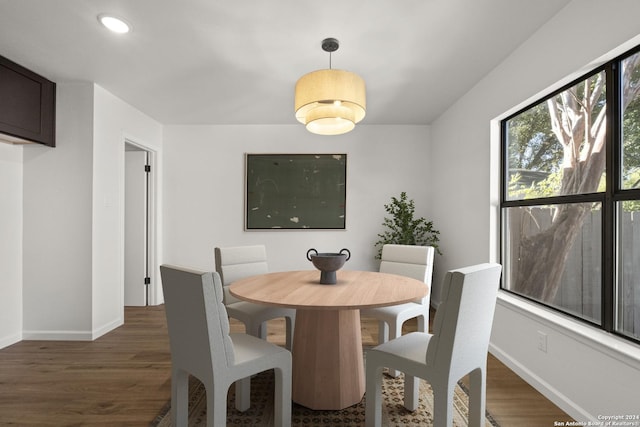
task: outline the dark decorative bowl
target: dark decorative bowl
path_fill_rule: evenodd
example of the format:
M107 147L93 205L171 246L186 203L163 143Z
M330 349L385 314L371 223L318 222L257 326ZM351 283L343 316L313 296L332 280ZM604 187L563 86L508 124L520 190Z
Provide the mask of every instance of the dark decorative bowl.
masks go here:
M312 262L317 269L321 271L320 284L335 284L337 280L336 275L336 271L342 267L346 261L350 259L350 251L345 248L341 249L339 253L318 253L316 249L310 248L307 253L307 259Z

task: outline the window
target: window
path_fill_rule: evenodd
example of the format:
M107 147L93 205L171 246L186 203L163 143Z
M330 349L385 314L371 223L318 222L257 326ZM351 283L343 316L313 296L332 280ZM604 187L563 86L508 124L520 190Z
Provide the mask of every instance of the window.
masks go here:
M621 111L620 138L620 172L616 188L620 188L619 194L616 194L617 230L615 242L617 264L615 294L615 330L623 335L640 340L640 53L636 53L620 60Z
M505 270L503 288L532 300L633 340L640 341L640 58L639 47L502 121L502 260Z

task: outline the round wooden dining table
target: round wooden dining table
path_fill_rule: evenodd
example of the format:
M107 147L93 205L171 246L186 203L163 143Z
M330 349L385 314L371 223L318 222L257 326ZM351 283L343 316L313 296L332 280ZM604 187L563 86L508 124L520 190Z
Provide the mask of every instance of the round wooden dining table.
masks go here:
M398 275L366 271L338 270L336 284L320 284L320 272L316 270L269 273L248 277L232 283L229 289L231 294L239 299L255 303L292 308L296 308L296 317L292 352L293 368L292 400L308 408L318 410L342 409L360 402L364 395L365 385L363 354L360 323L360 309L400 304L423 298L427 293L428 289L426 284L418 280Z

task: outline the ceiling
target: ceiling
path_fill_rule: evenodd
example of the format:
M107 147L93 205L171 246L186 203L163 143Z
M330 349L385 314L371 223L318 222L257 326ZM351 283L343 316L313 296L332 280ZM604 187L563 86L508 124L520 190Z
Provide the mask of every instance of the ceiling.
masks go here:
M304 73L329 67L329 55L319 47L323 38L334 37L340 41L340 49L332 54L332 68L349 70L360 74L367 83L367 115L361 124L429 124L457 100L571 0L262 0L0 0L0 54L56 82L92 81L164 124L294 124L293 93L295 83ZM97 15L104 12L118 15L132 24L134 30L126 35L111 34L97 22Z

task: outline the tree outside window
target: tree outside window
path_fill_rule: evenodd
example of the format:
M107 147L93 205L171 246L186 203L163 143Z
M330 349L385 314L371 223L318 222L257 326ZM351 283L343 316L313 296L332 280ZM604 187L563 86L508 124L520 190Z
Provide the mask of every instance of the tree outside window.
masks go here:
M505 289L638 340L640 336L640 52L614 61L503 121L503 187L502 210L503 261L506 273ZM617 260L617 265L610 268L604 263L607 258Z

